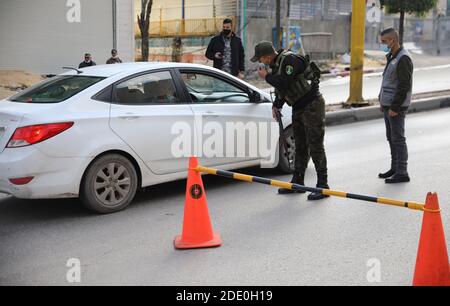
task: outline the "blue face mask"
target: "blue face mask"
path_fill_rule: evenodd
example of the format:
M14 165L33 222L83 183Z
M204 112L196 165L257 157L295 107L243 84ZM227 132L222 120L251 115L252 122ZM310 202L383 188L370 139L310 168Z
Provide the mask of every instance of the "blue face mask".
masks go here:
M390 53L391 52L391 48L388 48L390 47L386 44L382 43L380 45L380 50L386 53Z
M269 71L270 67L269 65L263 63L259 63L259 67L262 69L264 69L268 71Z

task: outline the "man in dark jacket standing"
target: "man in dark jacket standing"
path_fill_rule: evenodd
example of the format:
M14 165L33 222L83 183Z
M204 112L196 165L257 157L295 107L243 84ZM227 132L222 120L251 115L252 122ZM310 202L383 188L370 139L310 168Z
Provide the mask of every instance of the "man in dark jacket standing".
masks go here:
M86 53L85 56L85 60L79 64L79 69L92 66L95 66L96 64L93 60L92 62L92 57L90 53Z
M387 53L387 64L383 74L383 79L379 98L381 109L384 115L387 139L390 147L391 155L391 167L387 172L379 174L379 178L385 179L387 184L409 182L410 179L407 168L408 160L408 152L405 134L405 117L411 103L413 76L413 64L409 53L400 45L398 32L394 28L389 28L381 33L380 44L381 49Z
M212 38L209 44L205 54L206 57L214 62L214 67L242 79L244 78L245 64L245 57L244 50L241 39L232 32L232 19L225 19L223 22L223 31L218 35Z
M122 63L122 61L118 55L118 53L116 49L112 49L111 52L111 58L108 59L106 63L107 64L115 64Z

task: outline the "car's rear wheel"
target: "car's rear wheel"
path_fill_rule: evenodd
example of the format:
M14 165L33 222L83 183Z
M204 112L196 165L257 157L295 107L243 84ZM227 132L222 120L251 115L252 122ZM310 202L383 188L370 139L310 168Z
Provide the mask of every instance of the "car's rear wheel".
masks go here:
M278 168L281 172L290 174L294 172L295 149L295 142L292 125L284 130L283 135L286 142L287 154L286 153L286 149L281 140L280 142L279 155L279 159Z
M81 188L81 193L80 197L85 206L89 209L95 212L104 214L119 211L127 207L133 199L136 193L138 185L138 176L135 168L131 161L122 155L116 154L109 154L99 158L93 162L87 170L84 177Z

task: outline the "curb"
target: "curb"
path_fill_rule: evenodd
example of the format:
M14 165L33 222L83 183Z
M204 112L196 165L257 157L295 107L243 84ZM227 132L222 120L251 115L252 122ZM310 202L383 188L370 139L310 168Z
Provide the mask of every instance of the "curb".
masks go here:
M338 111L334 112L328 112L326 115L326 126L333 126L345 124L350 123L360 122L377 119L383 118L383 113L380 112L380 106L371 106L370 107L358 108L354 108L347 110ZM450 107L450 96L441 96L443 97L421 99L413 101L410 106L408 112L409 114L438 109Z
M338 77L345 77L350 76L350 71L341 71L343 72L335 73L336 74L330 73L323 73L321 79L324 80L332 79ZM363 71L363 75L376 73L380 73L384 71L384 68L379 68L381 69L371 69L365 70Z

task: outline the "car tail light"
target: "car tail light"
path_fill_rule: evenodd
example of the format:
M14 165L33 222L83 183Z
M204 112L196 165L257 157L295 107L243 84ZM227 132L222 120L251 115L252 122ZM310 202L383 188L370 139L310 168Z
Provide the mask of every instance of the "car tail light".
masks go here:
M13 178L9 179L10 182L15 185L25 185L29 183L35 177L25 177L21 178Z
M57 123L36 125L21 127L16 129L7 146L7 148L14 148L27 146L35 144L41 142L57 135L68 129L74 125L74 122L67 122L65 123Z

